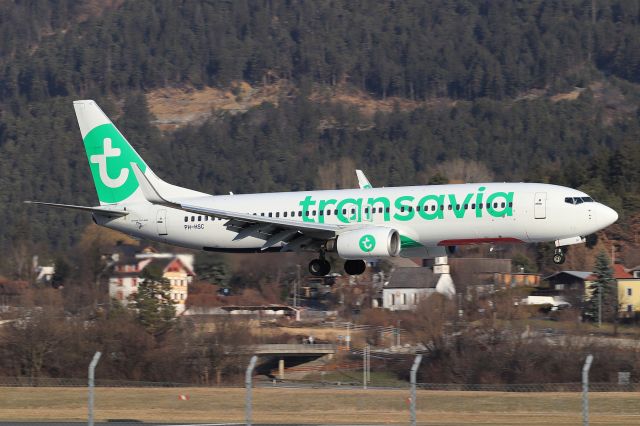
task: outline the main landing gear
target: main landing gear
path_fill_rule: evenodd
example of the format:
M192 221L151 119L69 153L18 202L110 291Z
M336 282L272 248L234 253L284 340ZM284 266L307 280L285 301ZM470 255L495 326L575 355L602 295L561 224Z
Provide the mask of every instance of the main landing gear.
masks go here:
M308 268L310 273L314 276L319 276L317 277L325 276L330 273L331 267L330 263L324 258L324 253L321 253L319 259L315 259L310 262Z
M556 264L563 264L565 261L567 248L562 246L556 248L553 257L553 262Z
M328 275L331 270L331 264L325 259L324 252L320 252L320 255L318 259L313 259L309 264L308 268L311 275L320 277ZM366 264L364 260L346 260L344 266L345 272L350 275L360 275L366 270Z

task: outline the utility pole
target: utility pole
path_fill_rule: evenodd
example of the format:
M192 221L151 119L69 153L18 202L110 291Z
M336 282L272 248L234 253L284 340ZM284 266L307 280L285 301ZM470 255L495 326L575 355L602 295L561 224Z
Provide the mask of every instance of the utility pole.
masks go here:
M296 265L297 272L297 276L296 280L294 284L293 305L294 308L298 308L298 302L299 304L298 297L300 282L300 267L301 269L300 263Z
M363 355L363 389L367 389L368 382L370 382L370 346L371 345L367 344L364 346Z
M603 289L602 284L601 282L598 282L598 327L601 328L602 324L602 293Z

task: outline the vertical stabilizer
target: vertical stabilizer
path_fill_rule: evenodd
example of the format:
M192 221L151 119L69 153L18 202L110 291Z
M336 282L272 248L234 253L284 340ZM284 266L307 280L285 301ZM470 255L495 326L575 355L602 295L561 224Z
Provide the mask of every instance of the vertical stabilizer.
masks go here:
M74 101L74 107L100 204L112 204L122 202L126 200L132 201L136 198L144 199L138 190L139 184L131 168L131 163L136 163L142 172L148 169L147 165L105 114L93 100Z

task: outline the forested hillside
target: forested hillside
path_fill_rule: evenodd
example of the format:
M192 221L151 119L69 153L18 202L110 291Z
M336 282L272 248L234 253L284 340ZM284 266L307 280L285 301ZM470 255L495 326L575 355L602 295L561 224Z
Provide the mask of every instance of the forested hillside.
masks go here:
M353 173L354 167L364 168L374 184L387 186L464 179L529 180L549 182L581 188L622 212L622 224L640 210L640 147L640 121L637 109L640 92L640 1L597 1L346 1L291 2L277 1L32 1L0 1L0 218L0 252L9 254L28 243L30 252L48 253L68 247L79 235L74 226L88 222L86 216L21 206L25 198L93 205L95 197L71 102L79 98L95 98L163 179L209 192L294 190L343 185L336 175ZM284 80L294 87L275 102L264 103L239 114L217 113L208 120L163 133L154 126L144 94L163 87L200 88L211 86L228 89L233 81L245 81L256 87ZM367 115L356 107L310 96L323 88L358 92L375 99L408 98L419 106ZM469 164L482 172L468 177L461 172ZM6 270L11 256L2 256Z

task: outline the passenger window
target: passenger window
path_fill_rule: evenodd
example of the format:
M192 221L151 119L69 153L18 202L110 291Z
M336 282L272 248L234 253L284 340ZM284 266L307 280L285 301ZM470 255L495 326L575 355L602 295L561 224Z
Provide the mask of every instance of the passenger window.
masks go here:
M334 215L338 215L338 209L335 209L334 211Z
M331 210L327 210L326 213L327 216L330 216L331 214Z
M498 207L498 203L496 202L495 201L493 207L496 208Z
M305 212L305 216L308 217L309 217L310 213L308 210Z
M383 209L381 206L378 210L378 213L383 213Z
M407 208L409 212L412 212L413 211L413 207L412 206L408 206Z
M283 213L283 217L285 217L286 218L288 214L288 212L286 211L284 212Z
M366 214L370 213L369 212L369 208L367 207L365 207L364 212Z
M405 207L403 205L400 209L400 212L404 212L405 211Z
M302 215L302 211L298 211L298 216L301 217Z
M416 211L418 211L419 213L420 209L420 206L418 206L420 205L416 206Z
M291 217L295 217L295 211L291 211Z
M431 207L431 211L435 211L436 207L437 206L433 205Z
M468 210L468 206L469 208L468 204L464 204L464 209L467 210Z
M345 208L343 208L342 214L345 215L347 214L347 209Z
M443 211L444 209L444 205L440 205L440 210Z
M456 206L456 211L459 211L460 210L460 206L458 203Z
M185 216L184 219L185 222L188 222L188 216Z
M448 205L448 210L452 210L452 205Z
M264 217L266 215L264 214L266 213L262 212L259 214Z
M269 216L271 218L272 216L272 212L269 212L268 214L268 218Z
M275 215L276 218L279 218L279 212L276 212Z
M471 208L471 209L475 209L475 205L476 207L475 203L472 203Z
M505 202L502 202L501 205L502 208L506 207L505 206Z
M386 207L385 210L386 213L390 213L390 208L388 207Z
M194 222L195 220L195 216L191 216L191 222Z
M313 210L315 211L312 211L312 215L315 216L316 216L317 212L318 211Z
M198 221L200 222L202 220L202 216L198 216Z
M319 210L319 216L323 216L324 215L324 211L323 210Z
M356 212L355 208L351 209L351 214L355 214Z
M509 207L512 207L513 205L512 201L511 203L510 201L508 204Z

